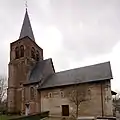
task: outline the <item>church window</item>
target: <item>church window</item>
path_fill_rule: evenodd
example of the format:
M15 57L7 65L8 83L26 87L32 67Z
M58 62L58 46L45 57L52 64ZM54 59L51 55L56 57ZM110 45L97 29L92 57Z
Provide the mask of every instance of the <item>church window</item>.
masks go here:
M34 60L35 58L35 50L32 46L31 52L31 56Z
M50 92L48 95L49 99L50 98L52 97L52 93Z
M63 99L64 96L64 92L62 91L61 90L60 94Z
M92 90L88 89L88 95L90 101L91 99L91 91Z
M19 57L19 48L17 46L15 49L15 58L18 59Z
M30 90L30 96L31 100L33 100L35 96L34 95L34 91L35 93L34 88L35 87L31 87Z
M20 47L20 57L24 57L24 46L22 44Z
M37 50L36 55L36 60L39 61L39 52Z
M22 86L22 84L24 83L20 82L20 86Z

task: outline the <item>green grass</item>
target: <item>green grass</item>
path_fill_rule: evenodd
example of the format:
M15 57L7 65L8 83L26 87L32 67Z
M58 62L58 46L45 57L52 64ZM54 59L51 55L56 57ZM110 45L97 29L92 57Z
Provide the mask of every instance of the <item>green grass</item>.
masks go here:
M17 116L12 116L4 115L0 115L0 120L8 120L10 118L19 117Z
M9 117L6 115L0 115L0 120L8 120Z

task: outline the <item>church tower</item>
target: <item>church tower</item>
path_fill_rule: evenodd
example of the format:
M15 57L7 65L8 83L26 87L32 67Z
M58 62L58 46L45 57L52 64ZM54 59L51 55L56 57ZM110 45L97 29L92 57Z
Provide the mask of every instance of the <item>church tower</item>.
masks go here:
M8 89L7 93L8 97L8 112L11 113L16 113L20 112L22 100L22 84L26 82L28 80L31 69L33 68L37 61L43 60L43 49L38 46L35 41L34 35L32 29L28 14L27 9L26 10L26 11L22 27L20 35L18 40L15 41L10 44L10 61L8 66L9 68Z

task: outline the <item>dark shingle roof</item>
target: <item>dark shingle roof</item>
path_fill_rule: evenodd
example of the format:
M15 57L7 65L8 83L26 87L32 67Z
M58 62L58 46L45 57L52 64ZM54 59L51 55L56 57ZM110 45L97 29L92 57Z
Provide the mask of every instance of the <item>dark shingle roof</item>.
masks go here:
M34 36L31 25L28 14L27 9L25 15L25 16L22 27L21 32L19 38L19 39L23 38L27 36L33 40L34 42L35 40Z
M26 82L28 83L24 83L27 84L39 82L43 82L41 81L44 80L52 74L54 73L54 68L52 63L52 59L45 59L47 60L43 60L38 62L37 63L33 68L31 71L29 78L30 79Z
M104 80L108 79L112 79L112 73L111 69L110 62L104 62L106 63L102 63L94 65L78 68L65 71L59 72L54 74L47 80L46 80L40 88L40 89L45 88L54 87L58 86L69 85L77 83L82 83L96 81Z

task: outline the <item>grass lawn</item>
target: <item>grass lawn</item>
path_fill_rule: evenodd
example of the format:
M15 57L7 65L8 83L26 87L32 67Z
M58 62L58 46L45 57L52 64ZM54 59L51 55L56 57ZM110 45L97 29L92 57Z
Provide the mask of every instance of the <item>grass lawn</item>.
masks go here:
M8 120L9 117L6 115L0 115L0 120Z
M11 118L17 117L19 116L12 116L4 115L0 115L0 120L7 120Z

